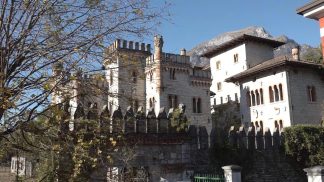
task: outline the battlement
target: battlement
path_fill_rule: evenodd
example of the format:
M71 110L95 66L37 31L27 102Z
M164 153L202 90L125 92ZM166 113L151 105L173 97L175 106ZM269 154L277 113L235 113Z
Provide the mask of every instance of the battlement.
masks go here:
M192 79L193 78L206 78L211 80L211 75L210 71L207 71L199 69L193 69Z
M185 64L189 65L191 64L190 61L190 56L176 54L168 53L163 53L162 56L162 62L164 62L170 64L174 63L177 64ZM154 63L155 61L154 55L149 56L146 60L146 64L149 65Z
M131 106L128 107L125 113L123 113L120 107L111 113L106 105L101 109L97 108L97 103L93 103L87 108L83 108L82 104L77 104L77 108L73 114L74 118L74 130L80 130L83 126L79 124L79 121L84 119L97 121L107 135L119 135L124 134L127 140L131 143L133 142L139 144L146 145L159 144L157 145L176 144L180 144L186 141L196 143L199 137L200 145L200 149L208 149L208 134L205 126L199 126L191 125L183 129L183 123L175 124L171 122L171 118L174 112L171 108L167 114L164 108L161 108L158 115L156 115L152 107L147 114L143 111L143 107L139 107L138 111L134 112ZM180 113L180 117L182 121L186 120L185 109L184 104L179 104ZM62 106L64 111L70 114L70 104L66 103ZM126 137L130 136L130 138Z
M280 146L283 145L283 136L282 138L283 131L281 131L277 128L271 133L270 129L268 128L262 129L264 128L259 127L255 128L254 126L250 126L246 131L244 127L242 126L238 129L233 126L231 126L228 137L229 143L232 147L244 149L255 150L255 149L260 150L279 149ZM214 135L215 131L214 132L213 130L211 135ZM212 143L216 143L213 140Z
M108 47L108 51L111 52L113 52L117 50L131 50L145 52L150 53L151 51L151 44L139 43L140 42L129 41L120 39L117 39Z

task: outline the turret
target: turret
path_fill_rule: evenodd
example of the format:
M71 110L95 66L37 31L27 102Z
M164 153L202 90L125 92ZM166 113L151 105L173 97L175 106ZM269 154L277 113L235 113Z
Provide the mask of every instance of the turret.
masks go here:
M163 42L163 37L161 35L157 35L155 36L154 37L154 59L156 60L160 60L161 62L162 58L162 54Z
M155 36L154 37L154 60L157 64L156 65L156 70L155 68L156 74L155 80L156 79L157 92L160 94L162 90L162 78L161 74L162 74L161 66L162 56L163 38L161 35L157 35Z
M53 75L54 77L57 76L61 75L63 70L63 63L62 62L58 62L54 64L53 67Z

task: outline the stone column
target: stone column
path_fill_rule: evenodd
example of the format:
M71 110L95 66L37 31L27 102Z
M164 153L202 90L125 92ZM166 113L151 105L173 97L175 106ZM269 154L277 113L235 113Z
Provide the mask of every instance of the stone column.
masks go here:
M230 165L228 166L223 166L222 168L224 171L225 181L228 182L241 182L241 170L242 168L240 166L236 165Z
M307 174L308 182L324 182L324 166L313 166L315 167L305 168L304 170Z

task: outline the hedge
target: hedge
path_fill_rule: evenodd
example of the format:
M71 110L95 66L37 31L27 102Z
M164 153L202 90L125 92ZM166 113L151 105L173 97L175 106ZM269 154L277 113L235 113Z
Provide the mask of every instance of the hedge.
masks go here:
M284 143L284 147L286 154L291 156L294 158L304 166L307 167L318 165L324 165L324 127L319 126L303 125L297 125L285 128L284 136L285 140Z

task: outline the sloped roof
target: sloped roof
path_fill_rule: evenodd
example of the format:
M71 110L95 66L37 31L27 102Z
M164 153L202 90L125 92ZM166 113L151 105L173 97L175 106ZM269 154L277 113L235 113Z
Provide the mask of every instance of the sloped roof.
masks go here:
M292 66L307 67L318 69L324 69L324 65L322 64L309 62L302 60L295 60L291 57L286 56L282 56L272 59L271 59L255 66L247 70L230 77L225 80L227 82L235 82L251 76L253 76L259 73L261 73L267 70L273 69L274 68L288 65Z
M210 50L201 55L202 56L210 58L211 57L214 55L227 49L234 46L246 41L253 41L265 43L275 48L284 44L286 43L272 39L262 37L245 34L243 34L241 35L221 44Z
M302 15L304 15L305 12L323 3L324 3L324 0L315 0L317 1L312 1L299 8L295 11L297 11L297 14Z

